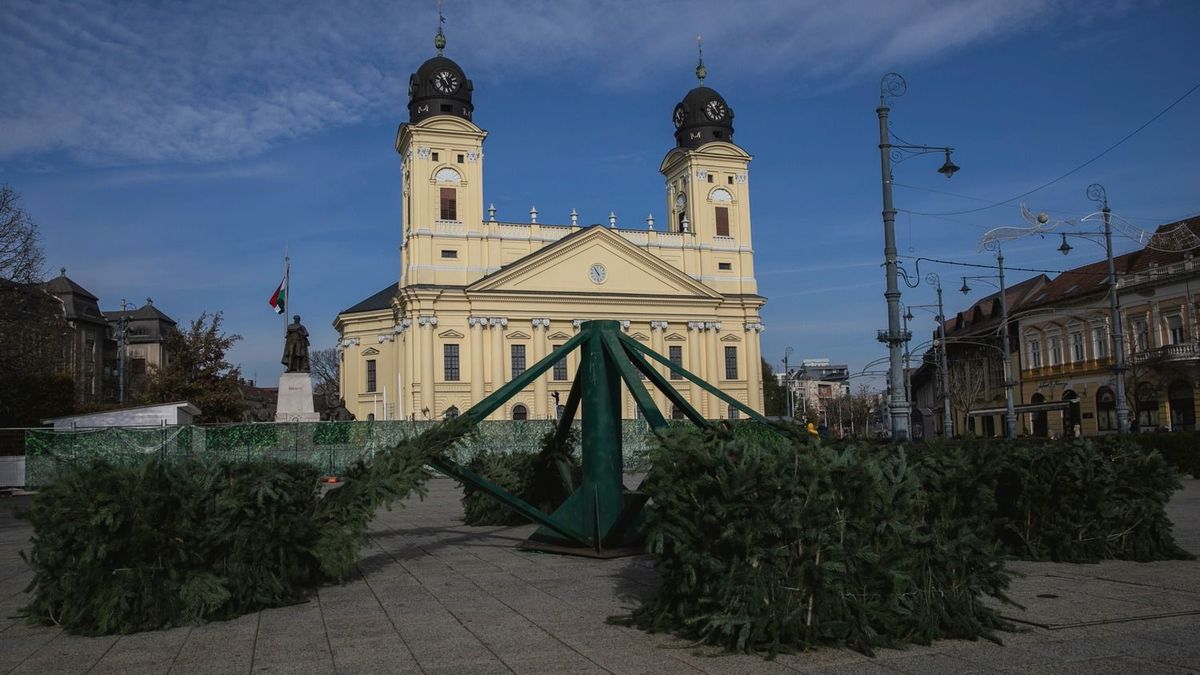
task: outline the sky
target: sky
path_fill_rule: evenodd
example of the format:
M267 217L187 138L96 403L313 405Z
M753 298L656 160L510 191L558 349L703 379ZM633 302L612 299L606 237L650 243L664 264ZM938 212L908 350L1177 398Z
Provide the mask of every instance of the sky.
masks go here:
M574 207L584 223L604 222L612 210L623 227L644 227L647 214L663 219L667 205L658 163L673 146L672 108L695 83L696 35L702 35L708 79L735 111L735 142L754 156L749 172L756 271L764 306L763 355L770 361L828 358L869 374L886 351L874 334L886 326L877 117L881 75L902 73L908 90L891 101L892 132L910 143L953 147L960 170L950 181L937 173L942 155L915 157L895 167L896 236L900 255L987 264L978 239L991 227L1022 224L1018 204L1059 219L1078 219L1096 209L1084 193L1091 182L1105 185L1113 212L1145 230L1200 212L1200 90L1178 100L1200 83L1194 36L1200 27L1200 3L1126 0L772 0L657 2L642 0L445 0L447 52L474 82L475 123L486 129L484 191L500 219L521 220L536 205L540 222L565 223ZM223 313L226 329L243 337L229 355L247 377L271 385L281 371L282 324L266 302L281 278L285 245L292 260L292 302L319 348L334 346L336 313L398 280L401 163L392 146L397 125L406 120L407 78L433 51L438 12L434 0L159 3L6 0L0 28L0 182L12 185L41 229L49 276L60 269L99 297L105 311L153 297L155 305L182 323L206 311ZM1081 240L1067 259L1057 253L1058 239L1031 237L1006 244L1007 266L1056 270L1100 259L1104 251ZM965 268L921 261L920 274L940 274L950 315L988 292L981 282L966 299L956 291ZM924 283L902 291L905 304L932 304L935 292ZM1153 122L1092 163L1021 199L1012 199L1080 167L1161 113ZM916 310L918 340L934 331L933 313ZM1132 240L1118 239L1118 253L1134 248ZM1033 273L1012 271L1010 284Z

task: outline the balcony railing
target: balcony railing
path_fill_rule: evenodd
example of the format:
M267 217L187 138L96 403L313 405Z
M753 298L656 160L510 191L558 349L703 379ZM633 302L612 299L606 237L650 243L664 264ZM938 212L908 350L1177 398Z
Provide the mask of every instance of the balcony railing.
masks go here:
M1193 360L1200 360L1200 346L1196 343L1180 343L1178 344L1166 345L1158 348L1139 351L1132 353L1130 361L1135 364L1154 362L1173 362Z

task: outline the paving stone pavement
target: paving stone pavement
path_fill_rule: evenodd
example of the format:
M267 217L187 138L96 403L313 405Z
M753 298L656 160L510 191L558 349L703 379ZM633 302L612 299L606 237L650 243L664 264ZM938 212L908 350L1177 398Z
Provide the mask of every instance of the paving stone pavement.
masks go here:
M648 556L603 561L519 551L515 547L534 527L464 527L457 484L441 478L429 481L429 497L377 515L358 574L344 585L319 587L304 604L247 615L231 621L125 636L83 638L50 628L26 626L16 615L31 575L17 552L28 545L30 527L12 516L26 498L0 499L0 673L573 673L982 673L1002 671L1037 673L1200 673L1200 563L1194 561L1141 564L1117 561L1091 565L1011 563L1026 576L1015 580L1010 593L1027 609L1005 608L1006 615L1029 626L1028 632L1003 635L1004 647L987 642L945 641L905 650L882 650L874 659L846 650L827 649L768 660L754 656L720 656L671 638L606 624L605 618L629 610L633 597L652 588L656 577ZM1169 507L1180 544L1200 553L1200 480L1189 479Z

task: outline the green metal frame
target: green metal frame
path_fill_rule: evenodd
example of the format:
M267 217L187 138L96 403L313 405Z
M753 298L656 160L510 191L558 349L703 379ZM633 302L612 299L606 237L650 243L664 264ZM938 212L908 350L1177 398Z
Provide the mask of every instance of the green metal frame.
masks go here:
M450 459L441 458L432 463L436 469L461 482L470 485L541 526L530 539L532 548L604 554L641 543L640 522L647 496L624 488L621 445L621 382L625 384L654 433L661 434L668 424L638 374L642 374L693 422L705 428L711 425L644 357L649 357L756 420L774 426L759 413L621 332L620 323L609 319L583 322L579 333L514 379L462 414L476 422L484 419L571 352L580 349L580 363L555 434L560 445L567 437L576 414L582 411L582 482L553 514L548 514Z

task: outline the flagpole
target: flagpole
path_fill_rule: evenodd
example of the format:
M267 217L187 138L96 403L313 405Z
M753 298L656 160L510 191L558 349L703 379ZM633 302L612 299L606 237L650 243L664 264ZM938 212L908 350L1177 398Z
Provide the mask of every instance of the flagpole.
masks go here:
M282 313L284 324L284 332L286 337L288 322L288 312L291 308L290 301L290 260L288 248L288 243L285 239L285 259L284 282L284 293L283 304L284 310Z

